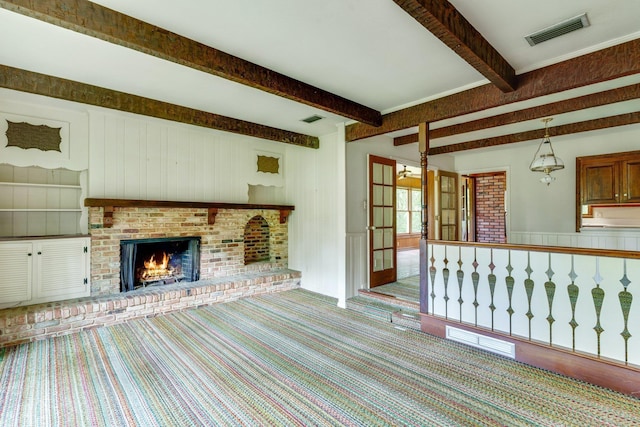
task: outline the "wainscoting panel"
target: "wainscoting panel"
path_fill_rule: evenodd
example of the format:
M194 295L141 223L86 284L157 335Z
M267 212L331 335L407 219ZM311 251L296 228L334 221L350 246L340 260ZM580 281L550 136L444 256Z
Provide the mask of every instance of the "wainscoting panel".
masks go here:
M575 247L601 249L623 250L640 251L640 231L626 229L624 230L605 229L599 230L594 229L583 231L579 233L555 233L533 232L511 232L509 236L509 243L514 244L533 245L552 246Z
M348 297L357 295L359 289L366 289L368 286L367 261L367 244L366 233L347 233L347 281Z

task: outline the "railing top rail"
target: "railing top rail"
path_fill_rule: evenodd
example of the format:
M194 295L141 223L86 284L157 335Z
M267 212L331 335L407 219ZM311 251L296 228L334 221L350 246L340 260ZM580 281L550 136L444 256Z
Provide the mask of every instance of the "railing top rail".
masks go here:
M440 245L468 247L476 247L494 249L501 249L556 253L597 256L632 259L640 259L640 251L634 251L601 249L555 246L532 245L489 243L453 241L435 240L428 240L427 245L435 244Z

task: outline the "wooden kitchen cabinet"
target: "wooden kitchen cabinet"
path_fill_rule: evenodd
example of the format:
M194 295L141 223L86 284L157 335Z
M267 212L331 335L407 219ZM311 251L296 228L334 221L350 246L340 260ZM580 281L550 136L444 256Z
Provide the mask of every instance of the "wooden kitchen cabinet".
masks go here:
M579 200L581 205L635 203L640 202L640 151L618 153L577 158L577 187L579 191Z
M606 161L601 159L597 159L584 160L580 168L580 180L581 184L580 189L581 200L583 205L618 203L619 191L619 166L618 162L611 160Z
M622 179L621 188L622 202L633 203L640 203L640 154L635 158L629 159L621 161L621 175Z
M576 231L579 231L583 223L583 217L589 222L593 221L592 209L607 207L637 207L640 202L640 150L631 152L626 152L576 158Z

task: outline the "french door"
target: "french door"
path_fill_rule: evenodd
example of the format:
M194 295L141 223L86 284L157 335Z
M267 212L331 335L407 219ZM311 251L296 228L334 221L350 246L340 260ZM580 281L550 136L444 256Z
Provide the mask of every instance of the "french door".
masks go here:
M457 174L449 172L441 171L439 176L440 180L440 186L439 190L440 200L440 240L458 240L458 211Z
M369 252L369 266L370 288L396 281L397 276L396 257L396 211L395 207L396 201L396 160L369 155L369 224L368 228Z

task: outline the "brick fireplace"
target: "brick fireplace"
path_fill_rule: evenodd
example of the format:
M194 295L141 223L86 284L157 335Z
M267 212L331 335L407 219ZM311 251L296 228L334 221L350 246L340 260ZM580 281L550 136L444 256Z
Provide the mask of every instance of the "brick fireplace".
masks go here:
M286 220L293 206L119 200L111 199L85 199L85 206L89 207L89 215L91 242L91 293L90 297L4 309L0 325L0 348L8 346L120 323L139 318L162 315L176 311L229 301L248 296L282 291L300 287L301 273L288 269L288 234ZM161 286L142 287L128 292L120 292L121 242L163 240L171 241L194 240L199 243L199 279L192 282L178 281L165 283ZM248 243L249 255L245 255L245 238Z
M200 280L287 268L288 264L288 231L286 222L282 220L281 209L217 208L214 222L207 207L181 207L177 202L175 207L123 206L106 207L90 206L89 211L91 242L91 296L118 294L121 288L120 277L120 242L128 240L194 236L200 238ZM269 252L267 257L259 262L245 263L245 229L257 216L268 225ZM109 219L105 227L105 216Z

